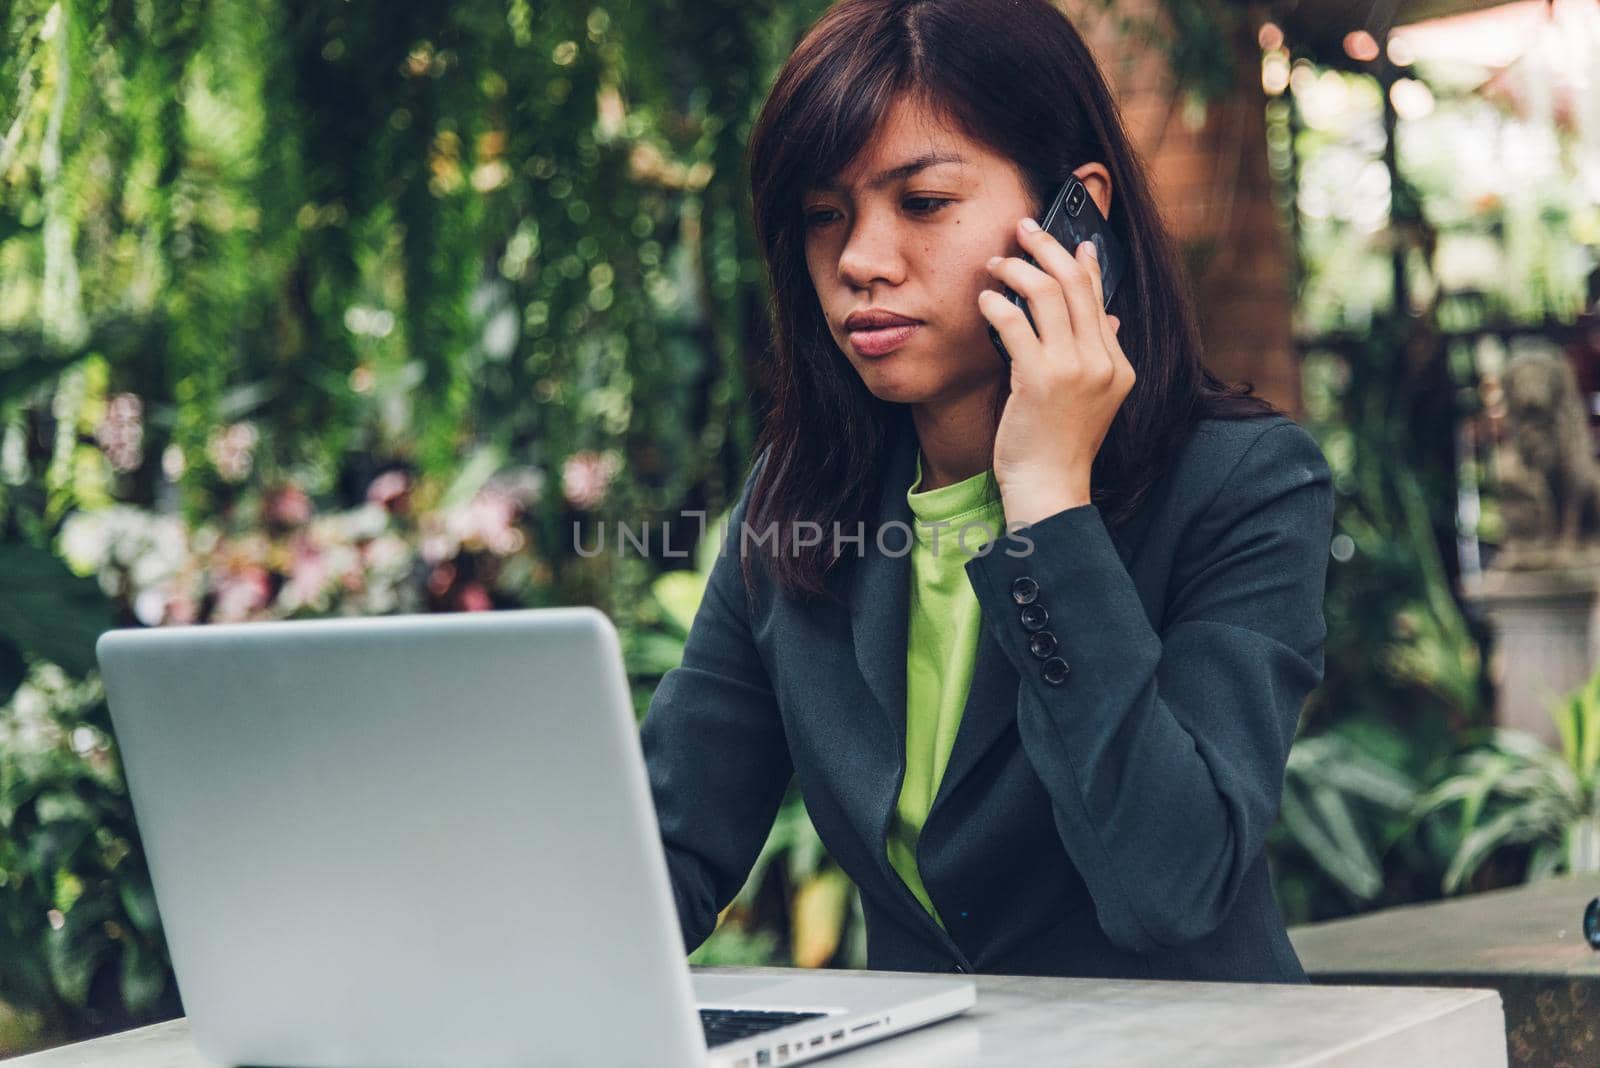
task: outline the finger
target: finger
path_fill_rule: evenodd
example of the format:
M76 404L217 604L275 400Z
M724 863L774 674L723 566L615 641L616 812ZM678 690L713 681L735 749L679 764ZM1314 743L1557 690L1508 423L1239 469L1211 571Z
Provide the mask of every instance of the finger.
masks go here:
M983 289L977 297L980 311L999 334L1014 367L1020 363L1025 365L1037 360L1041 343L1021 309L999 292L991 289Z
M1072 326L1060 285L1051 274L1019 257L994 257L986 264L990 273L1026 299L1038 339L1045 344L1055 344L1063 340L1070 342L1072 335Z
M1099 250L1092 240L1080 242L1080 249L1086 249L1095 299L1097 306L1104 309L1105 305L1105 299L1103 285L1103 271L1098 254Z
M1075 325L1079 322L1079 307L1083 308L1082 314L1092 317L1092 336L1098 344L1086 345L1083 351L1086 367L1091 366L1114 378L1117 364L1113 351L1117 346L1113 334L1108 330L1105 312L1097 286L1098 264L1095 244L1087 240L1079 243L1073 259L1082 268L1088 283L1082 300L1076 303L1069 301Z
M1116 335L1120 327L1120 318L1113 314L1108 314L1106 318L1107 322L1111 329L1113 335Z
M1045 230L1028 230L1019 224L1020 239L1023 246L1057 282L1063 294L1073 334L1082 341L1091 343L1101 337L1100 320L1105 312L1097 300L1089 267L1081 252L1075 255L1064 248L1056 238Z
M1079 242L1074 258L1091 282L1089 297L1092 309L1084 313L1094 317L1094 343L1086 343L1080 351L1084 369L1099 372L1108 381L1116 379L1118 358L1120 347L1096 289L1098 261L1095 255L1096 247L1091 241ZM1072 314L1078 315L1077 306L1073 306Z

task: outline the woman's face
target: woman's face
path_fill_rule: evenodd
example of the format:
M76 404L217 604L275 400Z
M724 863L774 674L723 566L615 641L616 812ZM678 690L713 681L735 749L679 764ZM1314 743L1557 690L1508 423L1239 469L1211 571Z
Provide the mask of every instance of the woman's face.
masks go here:
M831 334L873 395L887 401L916 404L953 399L997 384L1008 372L988 337L977 296L984 289L1004 290L985 266L990 256L1015 254L1017 220L1038 211L1015 164L943 124L903 96L889 109L878 132L828 187L804 190L801 207L806 218L805 246L808 269ZM916 321L909 329L855 332L846 323L849 315L881 309Z

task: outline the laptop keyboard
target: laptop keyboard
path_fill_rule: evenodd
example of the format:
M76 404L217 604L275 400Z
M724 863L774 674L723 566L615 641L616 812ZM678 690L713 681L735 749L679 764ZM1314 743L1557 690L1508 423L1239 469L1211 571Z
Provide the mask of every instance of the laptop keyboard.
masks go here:
M825 1016L822 1012L794 1012L701 1008L699 1011L708 1048L714 1047L804 1020Z

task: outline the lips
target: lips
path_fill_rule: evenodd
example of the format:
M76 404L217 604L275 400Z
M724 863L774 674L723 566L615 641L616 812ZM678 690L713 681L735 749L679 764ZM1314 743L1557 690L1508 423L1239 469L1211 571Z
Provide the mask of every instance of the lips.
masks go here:
M901 346L919 329L921 324L915 322L873 329L860 329L850 331L848 335L852 345L857 351L866 356L878 356L883 355Z
M882 309L872 309L853 313L845 319L844 326L853 347L863 355L872 356L882 355L897 348L913 335L920 325L919 321Z
M873 308L854 312L847 316L843 322L844 328L848 331L882 328L915 324L919 321L882 308Z

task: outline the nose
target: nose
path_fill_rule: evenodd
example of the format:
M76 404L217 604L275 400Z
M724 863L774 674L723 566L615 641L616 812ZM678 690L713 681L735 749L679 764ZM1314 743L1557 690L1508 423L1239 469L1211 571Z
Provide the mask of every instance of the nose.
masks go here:
M897 286L904 278L904 260L900 253L900 232L893 214L868 210L860 213L839 255L838 274L841 281L854 288L868 289L876 279Z

